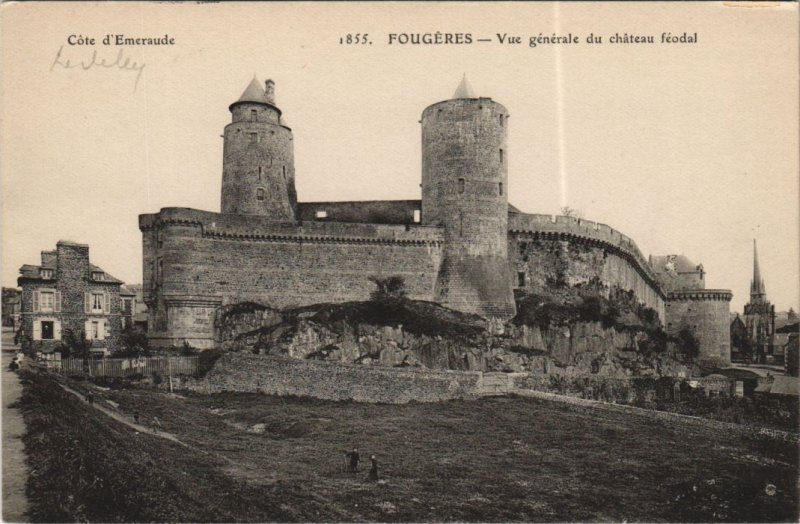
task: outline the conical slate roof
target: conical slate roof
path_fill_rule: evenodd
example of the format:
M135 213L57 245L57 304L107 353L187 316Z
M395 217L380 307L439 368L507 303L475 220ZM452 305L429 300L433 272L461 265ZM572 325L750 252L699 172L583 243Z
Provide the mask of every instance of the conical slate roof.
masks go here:
M251 102L266 103L265 91L258 79L254 76L252 80L240 97L236 102Z
M465 74L464 75L460 83L452 98L455 99L473 98L477 98L474 93L471 86L468 81Z

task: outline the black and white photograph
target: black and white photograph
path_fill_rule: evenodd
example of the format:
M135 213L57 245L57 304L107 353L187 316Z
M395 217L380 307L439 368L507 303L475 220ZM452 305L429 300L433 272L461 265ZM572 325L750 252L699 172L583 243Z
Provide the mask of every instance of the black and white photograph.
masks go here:
M0 5L2 68L2 519L9 522L795 522L800 518L798 375L800 336L800 11L797 2L287 2L8 2Z

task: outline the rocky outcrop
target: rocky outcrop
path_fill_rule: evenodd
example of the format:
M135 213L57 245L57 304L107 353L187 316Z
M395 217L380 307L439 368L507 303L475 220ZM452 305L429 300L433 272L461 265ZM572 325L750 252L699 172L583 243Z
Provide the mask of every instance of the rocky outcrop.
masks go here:
M354 314L344 315L330 314L330 304L325 315L313 307L285 315L280 323L272 316L259 312L264 318L264 325L236 335L234 340L225 342L228 348L268 355L352 364L377 365L387 367L410 367L443 370L523 372L570 376L591 375L622 378L640 376L688 376L691 370L676 358L669 344L666 351L655 353L647 350L648 335L644 332L603 327L600 322L580 322L546 328L514 325L510 323L495 329L465 324L463 333L471 329L467 337L452 323L441 329L420 330L416 323L410 328L400 323L365 321ZM251 327L255 326L251 320L240 324ZM436 316L436 310L426 310L426 314Z

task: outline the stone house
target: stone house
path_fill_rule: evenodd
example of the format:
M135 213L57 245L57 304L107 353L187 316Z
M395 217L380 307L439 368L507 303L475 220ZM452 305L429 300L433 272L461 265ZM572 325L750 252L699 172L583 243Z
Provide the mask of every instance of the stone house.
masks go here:
M14 288L10 288L2 287L2 326L16 329L19 327L20 315L20 300L21 290Z
M121 326L123 330L133 327L145 333L147 332L147 307L143 299L143 290L141 284L126 284L121 286L120 291L120 295L122 303Z
M115 349L121 329L121 313L122 307L120 292L122 282L89 261L89 246L66 241L59 241L55 250L41 252L41 265L22 265L17 283L22 288L21 302L23 350L44 354L49 354L74 341L88 340L93 354L106 355Z

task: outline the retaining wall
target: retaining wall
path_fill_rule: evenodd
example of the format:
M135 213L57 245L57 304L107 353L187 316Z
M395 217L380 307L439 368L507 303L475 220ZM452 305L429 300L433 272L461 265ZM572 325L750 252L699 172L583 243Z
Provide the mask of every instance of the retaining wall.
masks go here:
M257 392L275 395L294 395L333 400L350 400L373 403L406 403L410 401L429 402L476 397L481 384L482 373L476 372L447 372L402 368L383 368L374 366L350 365L248 354L236 353L222 356L205 378L197 380L183 379L178 387L205 393L216 393L225 391L246 392Z

